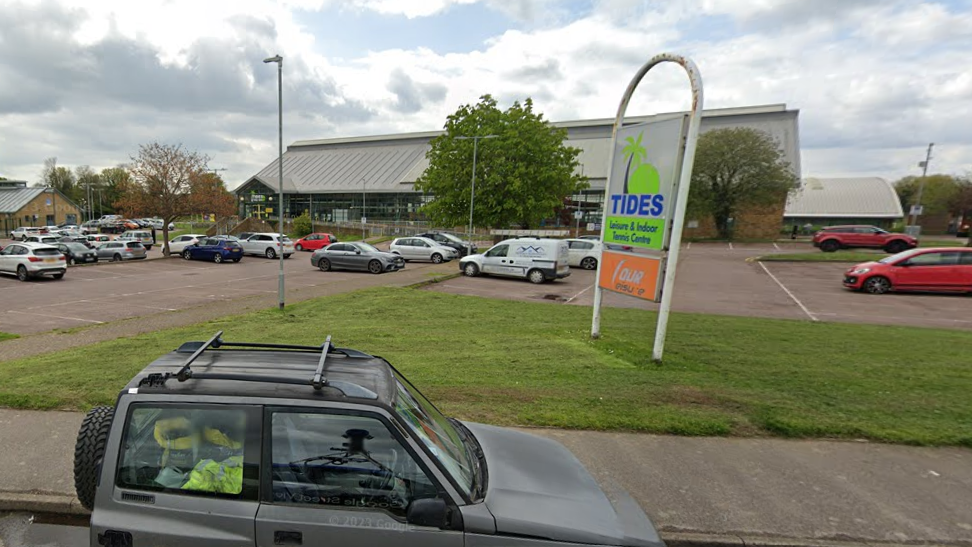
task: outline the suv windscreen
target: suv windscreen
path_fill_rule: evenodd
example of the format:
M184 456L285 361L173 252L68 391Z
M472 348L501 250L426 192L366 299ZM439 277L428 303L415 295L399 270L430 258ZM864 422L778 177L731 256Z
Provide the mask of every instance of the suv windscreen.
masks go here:
M396 373L397 395L395 405L396 414L404 422L438 460L466 495L472 495L474 483L474 470L471 452L454 426L426 399L405 380Z

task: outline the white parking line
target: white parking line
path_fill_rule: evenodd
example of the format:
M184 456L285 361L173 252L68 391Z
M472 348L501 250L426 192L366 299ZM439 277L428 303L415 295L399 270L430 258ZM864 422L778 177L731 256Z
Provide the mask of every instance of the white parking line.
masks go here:
M820 320L812 313L808 309L773 273L766 267L764 263L760 261L759 264L762 268L778 285L800 308L812 321L816 322Z
M586 292L593 288L594 288L595 284L593 284L582 290L570 298L565 301L565 304L568 304Z
M779 251L780 250L782 250L774 241L773 245L775 249Z
M7 314L8 313L12 313L32 315L43 317L53 318L57 319L77 321L98 324L103 324L103 322L94 320L83 319L79 318L53 315L36 313L22 311L16 310L8 310Z
M687 245L686 250L692 249L691 248L691 246L692 242L690 240Z
M728 241L728 246L730 250L733 250L733 245L731 241L729 243Z

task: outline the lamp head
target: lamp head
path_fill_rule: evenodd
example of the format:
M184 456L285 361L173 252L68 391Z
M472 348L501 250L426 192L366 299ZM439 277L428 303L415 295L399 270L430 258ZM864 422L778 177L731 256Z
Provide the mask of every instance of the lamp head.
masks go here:
M271 57L267 58L262 61L265 63L274 63L272 62L281 63L282 61L282 57L278 54Z

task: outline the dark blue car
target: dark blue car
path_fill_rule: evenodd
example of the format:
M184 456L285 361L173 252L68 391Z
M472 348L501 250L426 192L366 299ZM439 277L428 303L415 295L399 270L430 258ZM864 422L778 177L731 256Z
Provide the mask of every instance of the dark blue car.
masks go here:
M226 261L239 262L243 256L243 249L237 242L229 240L216 238L205 238L196 243L185 248L182 255L184 259L189 260L195 259L200 260L209 260L219 263Z

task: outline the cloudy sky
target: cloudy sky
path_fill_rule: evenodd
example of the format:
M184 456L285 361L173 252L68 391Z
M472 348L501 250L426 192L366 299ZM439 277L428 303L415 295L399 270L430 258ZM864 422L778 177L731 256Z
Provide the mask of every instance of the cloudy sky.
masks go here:
M704 74L707 108L783 103L800 110L803 176L879 175L893 179L917 172L928 142L936 142L932 171L964 174L972 168L972 0L140 0L0 0L0 176L37 181L44 158L56 156L60 165L103 168L127 161L141 142L179 143L207 154L232 188L276 157L276 68L261 61L276 52L284 57L285 145L295 140L441 129L446 114L488 92L499 98L502 105L530 96L549 120L613 117L623 90L637 68L653 54L671 50L692 56ZM684 109L688 106L687 84L676 68L663 67L649 75L628 112L633 115Z

